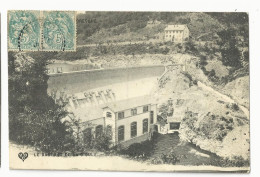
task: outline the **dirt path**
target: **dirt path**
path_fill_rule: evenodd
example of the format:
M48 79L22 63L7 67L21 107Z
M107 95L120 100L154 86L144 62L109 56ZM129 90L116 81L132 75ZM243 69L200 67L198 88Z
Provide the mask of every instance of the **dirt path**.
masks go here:
M144 43L147 44L150 42L144 41L131 41L133 42L129 41L124 41L126 42L115 42L115 43L113 42L109 43L105 43L105 42L100 45L104 46L108 46L111 45L116 46L125 45L136 44L140 44ZM91 43L93 44L85 44L76 46L79 48L84 47L94 47L99 45L100 44L95 44Z

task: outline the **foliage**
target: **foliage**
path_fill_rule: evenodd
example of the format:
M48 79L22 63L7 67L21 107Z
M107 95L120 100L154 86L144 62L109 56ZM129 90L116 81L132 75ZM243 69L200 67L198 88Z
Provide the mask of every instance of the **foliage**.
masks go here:
M86 38L99 31L102 29L107 29L124 24L125 24L129 27L131 31L135 31L146 26L147 21L149 20L149 16L150 12L87 12L84 14L79 14L77 18L80 20L81 19L94 19L92 23L91 24L87 23L78 23L77 26L78 34L83 34L83 38ZM115 31L114 31L114 33L119 33Z
M239 68L242 66L241 59L241 53L239 50L237 45L238 43L237 38L236 40L237 32L233 29L229 29L221 31L218 34L221 39L222 40L218 43L221 47L220 51L222 56L222 61L224 65L233 67L238 68Z
M70 147L74 146L74 141L70 129L66 125L66 123L61 121L67 114L62 106L55 104L54 100L47 94L47 83L48 77L46 73L45 74L47 61L45 57L39 53L38 58L33 58L23 53L17 53L9 52L9 115L10 139L18 143L32 145L39 148L44 151L48 152L68 150Z
M243 157L239 156L234 156L236 157L231 158L233 159L225 158L211 159L211 163L217 166L226 167L243 167L250 166L250 162L249 160L245 160Z
M135 143L130 145L126 150L122 150L121 153L127 155L132 158L138 159L142 159L144 160L151 156L153 150L152 141L147 141L149 140L145 141L141 143Z
M171 80L170 77L171 76L164 76L160 78L159 83L159 88L164 88L167 83Z
M198 53L198 49L197 49L194 41L192 40L188 40L190 41L186 42L185 47L185 52L196 54Z
M231 109L234 111L238 111L239 110L239 106L235 103L231 103Z
M199 123L198 130L201 131L201 135L209 139L213 139L217 140L222 141L223 139L227 134L229 132L232 130L233 130L234 126L233 118L228 118L212 115L214 114L207 114L209 115L205 116L203 120Z
M159 108L159 114L165 121L167 118L168 110L169 106L170 105L164 103L160 105Z
M110 139L104 132L102 135L97 138L96 138L92 140L93 142L93 147L91 147L100 151L108 151L111 144Z
M89 54L89 52L88 48L77 48L77 52L59 52L53 59L69 60L71 61L81 59L87 59Z
M234 123L233 118L228 118L221 116L216 115L209 113L202 119L199 122L198 119L197 114L195 114L189 111L190 112L186 112L186 114L181 125L180 132L181 130L181 138L185 140L186 141L197 144L195 143L197 139L208 139L214 141L214 140L218 141L222 141L224 138L228 133L229 132L234 129Z
M119 153L125 155L129 156L131 158L142 160L146 160L150 158L154 151L154 146L156 139L158 135L158 134L154 132L152 137L151 140L147 140L140 143L136 143L132 144L128 147L125 149L120 149Z
M222 13L212 12L208 12L206 13L213 17L217 19L223 23L228 24L226 25L235 24L242 24L240 25L248 24L248 14L244 12L234 13Z
M161 155L161 160L162 158L163 163L170 164L175 164L181 160L176 156L177 155L173 152L170 153L166 155L164 154Z
M233 19L237 22L231 24L241 27L245 26L248 22L248 18L245 18L245 15L237 13L228 13L224 16L223 13L201 13L179 12L115 12L86 12L83 14L78 14L77 19L77 34L81 37L77 40L82 44L86 42L91 42L91 36L96 35L102 35L103 38L108 39L113 39L113 36L120 35L124 38L127 33L132 32L134 36L130 36L124 40L128 41L132 39L137 35L145 28L148 21L153 21L158 20L161 24L157 26L163 26L166 24L186 24L188 27L194 39L203 34L207 34L211 40L214 33L221 30L226 27L229 27L231 23L229 19ZM150 36L150 31L146 33L140 33L144 36ZM245 31L244 34L248 34L246 30L241 29L240 31ZM152 34L156 34L157 32L152 32ZM242 19L239 20L240 16Z
M127 23L127 27L131 30L129 31L136 31L141 28L144 28L146 26L147 22L144 20L145 21L139 20L133 20Z
M247 62L249 62L249 51L245 51L243 54L244 56L244 60Z
M200 58L199 62L201 66L204 66L208 64L207 61L207 59L205 55L201 55Z
M174 165L179 162L180 162L180 158L173 152L171 152L167 154L162 153L164 154L161 154L161 156L156 158L153 158L151 161L152 164L170 164Z
M198 120L197 115L193 115L193 113L191 112L186 112L185 116L182 121L180 128L180 137L182 140L187 141L193 143L194 140L197 136L195 126L195 124Z

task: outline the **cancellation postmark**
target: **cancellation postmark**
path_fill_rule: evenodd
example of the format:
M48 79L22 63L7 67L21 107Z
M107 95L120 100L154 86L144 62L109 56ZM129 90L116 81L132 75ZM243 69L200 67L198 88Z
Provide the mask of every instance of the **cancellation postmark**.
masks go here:
M66 11L44 11L43 14L43 29L42 27L43 33L42 46L44 51L73 51L75 50L76 42L76 17L74 12L70 11L64 12Z
M9 11L8 16L8 50L11 51L76 51L76 11Z
M10 11L8 15L8 23L9 21L8 28L8 48L9 50L13 50L24 51L24 50L37 51L40 49L40 21L39 23L40 16L40 12L38 11Z

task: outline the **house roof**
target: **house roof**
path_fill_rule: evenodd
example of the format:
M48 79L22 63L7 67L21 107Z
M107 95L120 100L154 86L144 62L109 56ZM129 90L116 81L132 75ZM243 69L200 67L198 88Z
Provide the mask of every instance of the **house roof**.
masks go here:
M184 25L169 25L164 29L167 30L183 30L188 26Z
M147 95L146 96L136 97L119 101L108 103L103 107L105 108L107 107L110 108L112 111L117 112L133 108L146 105L153 104L153 100L151 96Z
M86 108L86 107L79 108L73 111L76 117L81 118L79 119L83 122L85 122L93 120L100 118L104 117L103 116L103 111L102 107L98 106L93 106L89 107Z
M86 107L79 108L73 111L76 117L80 118L81 120L81 121L85 122L97 119L103 117L103 110L104 108L108 108L112 110L113 112L117 112L133 108L140 106L148 105L153 103L151 96L142 96L140 97L136 97L128 99L118 101L107 103L101 105Z

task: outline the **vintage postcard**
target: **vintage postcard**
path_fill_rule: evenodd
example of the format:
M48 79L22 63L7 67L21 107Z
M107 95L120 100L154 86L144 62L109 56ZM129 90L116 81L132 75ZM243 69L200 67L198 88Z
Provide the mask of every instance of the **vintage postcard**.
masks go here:
M250 115L249 88L249 32L248 13L170 12L104 12L100 11L84 12L62 11L12 11L8 12L8 27L9 107L10 169L78 170L135 171L158 171L171 172L175 171L200 172L250 172L250 138L249 119Z

